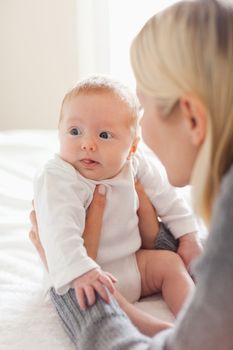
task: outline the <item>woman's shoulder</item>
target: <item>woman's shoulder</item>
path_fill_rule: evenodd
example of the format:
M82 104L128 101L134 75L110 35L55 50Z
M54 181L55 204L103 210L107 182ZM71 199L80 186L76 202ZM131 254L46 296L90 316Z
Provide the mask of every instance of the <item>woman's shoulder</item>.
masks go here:
M222 180L220 189L219 194L214 204L213 208L211 224L210 228L209 241L209 248L216 252L219 257L226 259L230 258L232 264L233 262L233 257L232 253L233 249L233 234L232 230L233 224L233 164L224 176Z
M223 211L224 212L230 209L233 213L233 163L225 174L221 182L220 189L218 197L216 201L216 205L221 212Z
M232 163L229 169L225 174L223 177L221 185L221 191L225 191L224 192L233 187L233 163Z

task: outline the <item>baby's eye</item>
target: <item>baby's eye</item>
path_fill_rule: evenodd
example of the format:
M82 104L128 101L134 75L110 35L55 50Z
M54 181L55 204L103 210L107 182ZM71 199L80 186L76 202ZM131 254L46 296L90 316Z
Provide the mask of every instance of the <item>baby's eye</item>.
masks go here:
M99 136L100 138L107 139L112 138L112 134L110 132L104 131L100 133Z
M81 130L78 128L73 128L70 130L70 134L74 136L77 136L81 134Z

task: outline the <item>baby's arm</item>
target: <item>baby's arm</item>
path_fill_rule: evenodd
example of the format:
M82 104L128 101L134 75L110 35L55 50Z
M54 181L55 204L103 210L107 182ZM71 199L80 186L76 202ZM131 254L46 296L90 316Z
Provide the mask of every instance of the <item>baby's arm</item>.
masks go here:
M95 268L71 282L73 287L74 287L77 299L81 308L84 309L86 306L86 301L88 305L93 305L95 302L95 291L100 294L103 300L108 303L109 301L109 296L103 286L105 286L112 294L115 290L113 284L117 281L111 274L101 271L100 268ZM103 191L98 191L98 188L96 188L93 195L93 200L88 209L85 232L86 230L86 237L91 237L91 235L100 238L100 233L102 222L102 217L104 212L105 198ZM48 270L47 258L43 247L40 240L35 209L30 214L30 218L32 226L30 233L30 238L35 246L46 269ZM98 243L93 250L93 245L89 246L91 240L87 240L85 244L87 252L91 251L97 255ZM92 225L94 221L95 225Z
M70 165L59 159L54 159L47 164L43 172L37 178L35 182L35 196L34 201L41 241L44 248L47 260L48 268L51 280L57 292L63 294L69 289L73 280L91 270L99 267L94 260L88 257L83 242L82 235L85 225L85 211L84 204L87 199L88 189L77 178L75 169Z
M180 246L177 253L182 257L187 267L191 260L203 252L197 232L198 226L195 218L189 207L181 195L178 194L174 187L169 184L165 170L161 163L151 154L147 157L139 149L139 152L136 156L135 162L137 173L136 171L136 176L140 181L146 193L157 212L158 215L162 221L174 236L174 238L179 240Z

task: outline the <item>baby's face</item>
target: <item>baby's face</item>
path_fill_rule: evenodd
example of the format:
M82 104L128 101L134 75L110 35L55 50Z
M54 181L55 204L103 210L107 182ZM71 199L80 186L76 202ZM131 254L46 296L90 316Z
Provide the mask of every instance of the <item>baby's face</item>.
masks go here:
M90 92L86 93L82 93L66 102L63 108L63 117L61 121L59 129L60 143L60 157L73 165L84 177L94 180L100 180L114 177L120 172L126 161L130 153L134 140L130 123L129 111L126 105L117 98L112 93L99 93Z

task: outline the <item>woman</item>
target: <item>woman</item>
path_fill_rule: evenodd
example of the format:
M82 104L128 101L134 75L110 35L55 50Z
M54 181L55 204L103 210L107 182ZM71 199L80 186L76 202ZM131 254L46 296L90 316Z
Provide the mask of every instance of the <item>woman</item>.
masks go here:
M233 204L233 83L232 75L233 65L233 6L228 1L204 0L179 2L151 18L145 25L132 44L131 53L132 64L137 84L138 96L144 110L142 125L144 139L165 165L170 181L173 185L180 186L192 183L194 191L194 203L197 211L202 215L210 229L210 234L207 242L204 256L195 264L195 276L197 287L195 293L183 309L174 329L165 330L150 338L143 335L135 328L121 310L117 302L112 298L108 305L98 297L96 304L84 311L77 310L75 316L77 330L73 330L79 349L204 349L214 349L229 350L233 348L233 305L232 301L233 281L233 234L232 230ZM74 302L71 295L67 305ZM93 210L92 217L98 217Z

